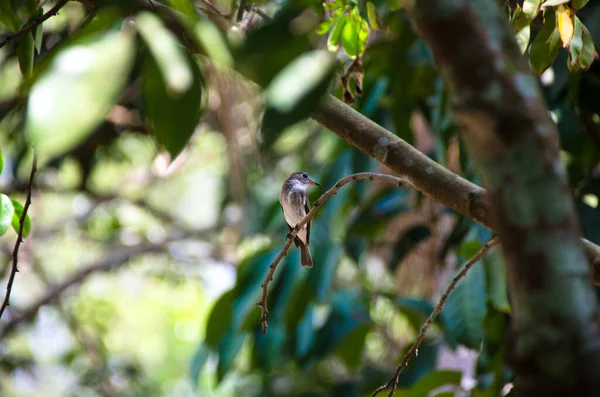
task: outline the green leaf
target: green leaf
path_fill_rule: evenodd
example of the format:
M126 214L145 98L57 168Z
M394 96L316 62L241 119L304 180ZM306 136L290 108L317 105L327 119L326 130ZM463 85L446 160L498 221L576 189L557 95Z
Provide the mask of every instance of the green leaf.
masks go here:
M531 31L530 26L525 26L520 30L516 33L515 38L520 49L523 55L526 51L528 47L530 40Z
M255 337L255 341L252 354L253 363L252 367L262 369L268 372L272 371L280 360L280 357L286 341L287 335L286 329L284 323L279 319L269 320L269 328L267 334L263 334L260 326L257 326L254 333Z
M510 305L508 300L507 291L506 271L499 253L497 249L492 249L489 253L484 256L482 260L485 267L486 277L487 294L490 304L496 309L505 312L510 312Z
M458 250L458 253L463 259L468 260L474 256L484 245L478 240L469 240L471 241L466 241L461 244Z
M574 10L578 10L584 7L589 1L590 0L572 0L571 3L572 6Z
M561 46L560 34L557 27L555 9L551 9L544 12L544 24L533 40L530 51L530 61L532 68L536 73L540 74L548 68L557 56Z
M219 344L219 360L217 368L217 379L220 383L230 368L242 347L246 334L230 328Z
M285 8L274 17L271 22L249 32L247 38L242 46L235 51L236 69L242 74L264 87L284 68L301 54L310 48L307 33L310 29L310 21L302 21L304 9ZM303 30L294 28L299 23L303 23Z
M4 166L4 159L2 151L0 149L0 174L2 173Z
M200 19L194 26L194 33L196 38L208 57L213 61L227 67L232 67L234 63L233 57L227 44L226 39L216 26L210 20Z
M327 43L327 47L330 52L334 53L338 51L339 47L340 38L345 25L349 18L347 15L340 15L335 22L328 37Z
M473 349L478 349L483 337L483 320L485 316L487 307L486 302L485 270L482 264L478 263L473 266L464 278L461 279L454 290L448 298L442 314L446 328L450 335L461 344Z
M33 33L29 32L19 40L17 49L17 53L18 61L21 72L24 77L28 77L32 74L34 62L34 38Z
M555 7L559 5L568 3L571 0L545 0L543 3L541 8L545 10L546 9L550 7Z
M588 69L594 61L595 49L593 41L590 32L583 24L579 18L575 15L575 23L574 34L569 46L568 69L572 72L579 72Z
M132 65L134 50L134 38L132 34L124 32L107 32L83 41L74 42L57 53L48 67L36 81L31 90L28 103L26 121L26 132L33 145L39 148L40 153L50 156L62 153L74 147L86 138L102 121L117 100L125 84Z
M168 0L168 3L176 10L187 16L196 16L198 15L195 7L192 1L190 0Z
M299 57L282 70L272 81L267 88L265 93L266 103L266 108L262 123L263 144L268 147L272 145L281 131L285 128L308 117L317 106L322 97L326 94L331 80L334 74L336 63L334 58L327 51L315 50Z
M7 195L1 194L0 197L0 235L5 234L8 230L12 222L15 213L15 209L11 200Z
M172 97L177 97L188 91L193 83L193 74L184 50L177 40L173 33L168 30L157 16L149 12L142 12L136 16L136 26L142 38L143 38L160 70L161 75L164 82L167 93Z
M192 58L186 54L187 62L192 74L192 81L186 92L176 94L171 90L169 90L166 82L155 59L151 57L146 58L144 68L142 86L142 98L146 116L150 129L159 141L169 152L173 160L184 148L193 134L201 116L202 92L204 84L204 80L198 66Z
M43 31L42 24L41 24L36 27L35 31L35 35L34 44L37 54L40 54L42 46L43 40Z
M362 54L365 48L369 32L369 27L368 22L361 18L358 11L358 7L355 7L344 26L341 37L343 48L350 58L353 59Z
M234 290L232 289L222 295L215 304L208 318L206 327L205 342L209 347L217 347L223 336L231 325L233 308Z
M12 204L14 208L14 213L12 217L12 221L11 221L13 229L18 233L20 229L20 221L24 208L19 202L15 200L11 200ZM24 223L22 237L24 238L28 236L31 230L31 221L28 213L25 218Z
M462 378L462 374L460 371L448 370L438 370L440 371L431 372L424 376L410 389L410 397L426 397L434 390L448 384L459 386Z
M367 15L369 19L370 24L373 29L377 30L381 29L378 23L377 18L376 8L372 1L367 1L366 4L367 11Z
M200 343L190 363L190 379L192 384L197 388L199 380L200 373L204 365L208 359L210 355L210 351L205 343Z
M393 300L395 305L399 310L408 320L414 330L418 332L429 315L433 312L434 308L432 304L429 301L421 299L405 298L400 297ZM438 316L435 321L437 323L441 325L440 317Z
M19 31L20 27L20 20L17 14L13 8L10 0L0 0L0 22L13 32Z
M370 330L370 326L367 324L363 324L356 328L343 338L335 350L335 355L339 357L350 370L355 370L359 367L363 355L366 338Z

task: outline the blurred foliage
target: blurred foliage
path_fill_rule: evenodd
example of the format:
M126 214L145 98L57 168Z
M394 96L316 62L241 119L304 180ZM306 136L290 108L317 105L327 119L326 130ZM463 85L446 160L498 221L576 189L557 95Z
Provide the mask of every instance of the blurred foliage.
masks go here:
M293 248L277 269L269 294L269 333L260 332L259 288L288 234L278 202L280 185L291 172L305 169L324 187L310 194L311 202L342 177L355 172L384 171L375 161L308 119L325 93L332 93L445 166L472 181L478 182L451 112L448 94L428 46L412 29L402 1L244 1L240 2L175 0L157 2L69 1L59 13L15 40L10 36L47 12L57 2L0 0L0 72L0 123L1 173L0 224L2 262L7 264L21 212L33 144L41 160L31 212L25 226L26 241L9 311L0 321L0 331L73 274L84 272L83 278L33 312L33 322L22 320L0 343L0 389L3 396L364 396L389 379L457 268L491 238L491 232L418 193L362 181L344 187L319 211L311 227L314 269L300 268L298 251ZM568 170L585 238L600 244L600 168L600 65L596 48L600 47L600 5L592 1L504 1L504 11L523 53L528 56L560 135L561 155ZM510 314L504 270L497 250L491 250L458 285L400 380L397 396L501 395L513 379L505 361ZM113 256L133 247L138 253L111 265ZM10 265L0 268L5 279Z

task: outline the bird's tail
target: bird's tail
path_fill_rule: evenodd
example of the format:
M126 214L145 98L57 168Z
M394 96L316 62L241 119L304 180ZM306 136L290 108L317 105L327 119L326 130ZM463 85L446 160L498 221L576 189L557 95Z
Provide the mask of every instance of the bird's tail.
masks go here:
M304 244L301 244L299 248L300 248L301 257L300 260L302 266L305 267L311 268L313 267L313 263L308 245Z

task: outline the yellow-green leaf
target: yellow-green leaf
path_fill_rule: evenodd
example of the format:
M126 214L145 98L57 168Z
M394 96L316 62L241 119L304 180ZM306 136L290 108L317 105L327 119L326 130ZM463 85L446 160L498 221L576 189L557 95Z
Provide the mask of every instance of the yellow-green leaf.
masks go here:
M366 42L369 32L369 24L357 14L353 13L352 17L347 20L342 32L342 44L344 49L350 58L353 59L362 54L366 46Z
M375 6L372 2L368 1L367 1L366 5L367 11L367 16L368 16L371 27L375 30L379 30L381 29L378 23L377 19L377 15Z
M574 14L570 8L561 4L558 6L556 11L557 25L560 35L561 40L563 44L563 48L566 48L569 44L573 36L574 32Z
M342 15L336 20L332 28L328 37L327 47L330 52L334 53L338 51L339 47L339 43L342 32L348 20L348 15Z
M20 222L22 214L23 214L24 208L22 204L15 200L11 200L12 206L14 207L14 211L11 224L16 233L19 233L20 227ZM28 236L31 230L31 221L28 214L26 214L24 221L22 235L23 239Z

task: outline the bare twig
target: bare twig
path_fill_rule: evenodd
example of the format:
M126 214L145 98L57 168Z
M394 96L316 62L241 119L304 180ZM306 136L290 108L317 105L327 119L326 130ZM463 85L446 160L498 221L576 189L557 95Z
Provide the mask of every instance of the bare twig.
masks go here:
M26 199L21 216L19 220L19 228L17 237L12 255L12 266L7 285L5 298L0 309L0 319L5 310L9 305L10 296L15 277L18 270L17 263L18 265L18 254L20 246L23 240L23 234L25 222L28 210L31 203L31 198L33 182L37 168L37 158L35 152L34 152L29 180L27 187L27 194Z
M101 260L74 273L59 284L57 284L34 303L24 310L17 316L11 319L0 331L0 340L2 340L9 334L16 329L19 324L33 319L41 307L50 303L57 299L67 290L74 286L80 284L92 274L100 272L105 272L117 267L125 263L132 258L143 254L166 251L168 241L158 244L142 244L117 251L112 252Z
M27 24L20 30L5 37L0 43L0 49L4 46L9 42L14 39L21 37L25 35L34 29L48 19L58 13L58 11L70 0L59 0L54 7L40 17L39 19L33 20Z
M456 286L459 280L463 278L472 267L476 263L480 260L482 256L486 253L499 242L497 237L489 241L468 261L465 264L458 274L454 278L440 299L434 310L425 321L420 330L419 334L414 343L404 357L401 363L396 369L394 376L385 384L376 389L372 395L374 397L384 390L389 390L388 397L393 397L399 380L400 375L409 362L412 357L417 355L419 347L424 338L428 327L432 324L439 313L441 313L448 297Z
M262 295L261 300L256 304L262 309L261 317L262 333L265 334L267 332L268 326L266 318L268 313L267 301L268 293L268 285L273 279L274 273L280 261L287 253L293 241L297 234L314 216L323 203L330 197L335 194L343 186L349 183L360 180L376 180L384 182L396 184L401 187L406 188L413 188L413 185L401 178L395 176L375 173L358 173L340 179L335 185L323 194L320 198L316 200L312 208L302 221L293 228L289 235L288 240L279 254L271 264L270 269L264 281L261 285L262 291Z

